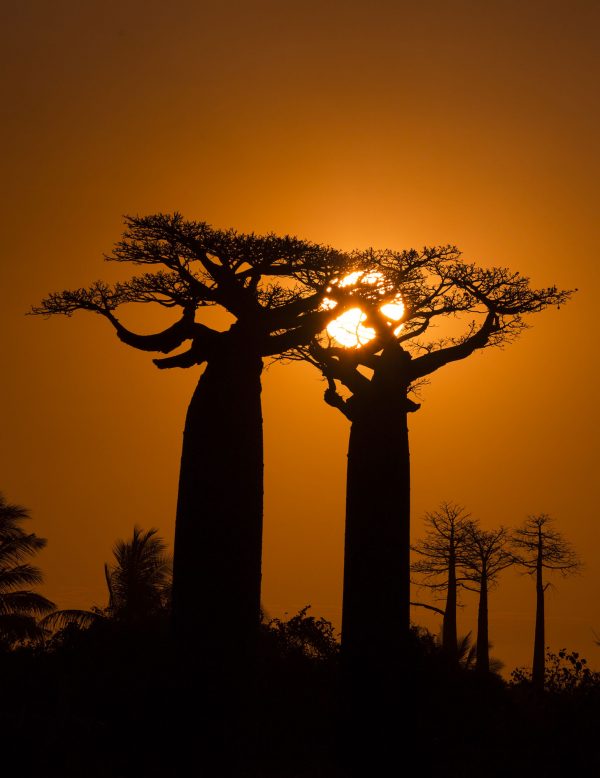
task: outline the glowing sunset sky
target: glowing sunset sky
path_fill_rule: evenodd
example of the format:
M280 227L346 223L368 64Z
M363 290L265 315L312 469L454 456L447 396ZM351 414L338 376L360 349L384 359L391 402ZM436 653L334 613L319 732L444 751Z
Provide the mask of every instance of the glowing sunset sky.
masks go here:
M600 669L600 649L593 644L592 628L600 632L600 531L598 517L598 260L599 4L591 0L510 2L279 1L27 0L3 3L3 175L1 441L0 488L8 499L32 509L32 528L50 541L39 562L47 578L44 592L66 608L106 603L102 567L116 538L129 535L134 523L156 527L172 541L183 416L200 370L159 372L148 355L126 348L99 316L44 320L23 314L49 292L114 278L116 269L101 262L121 233L121 214L179 210L187 218L244 231L288 233L343 249L457 244L468 261L507 266L531 277L534 285L580 289L566 308L531 316L532 329L503 351L490 349L436 373L422 394L422 409L410 418L413 474L413 536L421 534L423 513L447 499L463 504L487 527L520 524L529 513L550 513L587 565L582 577L557 581L547 601L547 642L554 648L578 648ZM312 603L314 612L339 622L347 420L321 400L324 386L314 368L297 364L271 367L263 376L266 498L263 601L272 616ZM509 571L490 600L491 651L511 666L531 662L534 595L532 580ZM459 614L459 632L473 630L477 613L471 596ZM154 316L147 308L129 321L151 330ZM415 621L437 629L437 617L415 611Z

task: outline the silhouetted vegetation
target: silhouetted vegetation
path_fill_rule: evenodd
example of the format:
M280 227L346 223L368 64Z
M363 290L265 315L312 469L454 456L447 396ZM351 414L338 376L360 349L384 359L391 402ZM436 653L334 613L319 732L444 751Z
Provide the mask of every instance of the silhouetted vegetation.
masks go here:
M464 579L458 575L463 559L466 546L470 539L469 531L471 524L469 516L462 507L444 502L438 511L427 513L425 519L427 528L425 537L413 546L413 551L420 557L411 564L411 570L419 576L418 583L435 591L443 590L446 594L443 612L442 635L442 646L452 661L458 661L457 612L457 589L464 584Z
M28 533L19 525L30 518L28 511L22 506L8 503L0 493L0 648L5 650L16 645L38 640L43 636L43 631L38 622L39 618L55 608L54 604L40 594L31 590L29 586L42 584L43 577L39 568L30 564L27 560L46 546L46 540L32 533Z
M113 548L114 562L104 566L105 579L107 587L108 603L105 607L94 606L91 610L60 610L49 614L40 623L44 628L60 632L54 636L55 642L67 637L78 629L86 629L102 620L110 620L129 628L154 623L162 624L166 628L171 613L172 567L171 557L166 553L167 546L164 540L157 535L158 530L154 528L147 531L135 526L130 541L118 540Z
M554 520L546 514L528 517L524 524L513 532L512 539L513 553L516 564L524 568L528 574L535 576L536 594L536 608L532 679L535 686L541 690L544 685L545 663L545 592L549 584L544 582L544 569L551 571L558 571L564 576L578 572L581 568L581 563L573 549L560 533L552 527Z
M595 731L600 722L600 674L589 669L585 658L564 649L547 655L546 691L541 702L527 669L515 669L508 684L495 674L475 672L475 651L468 637L458 639L456 657L450 657L440 641L426 630L413 625L403 655L384 661L372 675L373 680L402 678L412 703L408 720L403 706L380 695L373 697L383 707L369 709L359 720L349 721L345 687L341 684L340 645L332 624L311 614L308 605L289 618L266 618L261 623L253 680L245 677L244 694L225 700L228 716L219 715L227 685L198 686L178 662L163 614L168 611L170 570L167 549L155 530L135 528L130 539L116 542L113 561L106 566L108 606L87 611L97 618L57 620L55 636L38 642L16 643L0 657L0 722L4 736L2 766L18 765L19 775L49 778L159 778L190 775L190 764L197 775L262 778L350 778L399 772L406 759L401 743L416 755L427 754L420 774L463 778L480 777L482 762L488 777L573 774L594 774L600 767Z
M321 306L331 279L343 269L346 260L340 252L292 237L262 236L217 230L202 222L185 221L179 214L127 217L123 237L106 260L140 266L147 272L111 286L100 281L87 288L52 294L31 311L39 315L71 315L78 310L91 311L109 322L122 342L139 350L169 354L185 344L184 352L152 360L160 368L192 368L207 363L188 407L183 439L175 533L173 599L174 625L181 645L210 657L214 668L253 655L260 615L263 494L263 458L261 393L262 360L307 342L326 325L332 314ZM130 331L117 316L121 307L131 303L180 310L180 319L159 333L144 336ZM195 318L214 305L222 309L234 323L222 332ZM336 296L342 310L347 303L342 289ZM225 656L233 649L236 657Z
M379 773L384 755L390 775L400 772L407 756L398 745L409 742L410 754L423 755L422 776L480 777L482 763L489 777L596 773L600 765L595 733L600 720L600 680L577 653L560 651L555 672L549 656L548 688L540 702L526 673L516 672L509 684L498 676L474 672L473 653L465 641L459 641L464 661L452 664L437 639L423 629L414 627L402 662L407 662L413 702L408 720L401 705L369 710L359 729L345 726L345 700L340 682L339 657L331 626L303 610L291 617L261 624L256 677L243 709L231 709L226 723L215 725L213 717L219 689L198 693L187 675L180 675L169 638L158 626L132 629L107 619L82 630L77 628L43 648L22 648L3 655L0 664L0 720L4 732L3 765L19 764L19 775L70 778L145 778L189 775L190 763L197 775L264 778L347 778Z
M0 499L0 710L5 764L18 763L18 775L100 778L199 776L242 778L360 778L405 772L409 753L417 756L420 774L468 778L597 773L600 763L594 732L600 723L600 677L577 652L548 653L544 686L544 568L574 573L580 562L545 515L532 517L509 537L508 529L484 530L459 507L448 502L427 516L428 532L414 547L419 584L444 593L443 608L421 603L443 615L441 640L410 622L410 486L408 414L420 408L411 396L430 374L481 349L507 344L523 331L526 316L566 301L571 293L554 288L534 289L519 273L467 264L453 245L400 252L372 250L347 254L289 237L242 235L171 215L126 218L126 231L108 259L142 266L144 272L126 281L49 295L32 313L47 315L92 311L110 323L123 344L169 355L153 360L159 368L206 366L189 405L183 437L173 564L158 530L135 527L130 539L117 541L105 573L108 603L85 610L61 610L25 586L42 582L40 571L25 561L46 543L18 526L28 512ZM260 605L263 487L261 377L264 358L303 359L319 368L327 382L325 400L350 420L341 646L332 624L303 608L290 618L265 618ZM515 562L537 577L536 639L532 672L519 667L506 683L489 657L488 594L503 570ZM127 329L118 316L130 302L179 310L179 319L160 332L144 336ZM457 591L462 586L479 594L477 643L457 633ZM356 347L337 343L330 327L338 316L358 310ZM220 331L201 320L205 307L220 306L230 326ZM436 324L451 320L450 334L430 336Z
M470 589L472 584L479 596L476 652L477 656L476 668L484 673L490 671L488 600L489 591L497 585L499 574L504 570L514 564L514 558L508 549L509 531L503 527L493 530L483 530L476 521L471 521L467 529L467 540L461 557L461 569L466 582L465 587Z
M342 653L349 663L372 663L384 654L400 650L407 637L410 609L410 473L408 415L421 407L409 395L430 375L446 365L470 357L475 351L508 344L524 330L527 316L568 301L571 293L554 287L535 289L524 276L504 268L483 268L464 261L455 246L443 246L398 252L369 250L354 253L354 289L363 317L356 325L356 347L341 347L327 330L318 334L307 348L296 349L296 356L317 366L328 383L324 401L341 411L351 423L348 453L342 629ZM373 619L382 626L375 639L372 633ZM330 285L333 292L348 281L348 277ZM448 334L440 335L438 327L446 323Z

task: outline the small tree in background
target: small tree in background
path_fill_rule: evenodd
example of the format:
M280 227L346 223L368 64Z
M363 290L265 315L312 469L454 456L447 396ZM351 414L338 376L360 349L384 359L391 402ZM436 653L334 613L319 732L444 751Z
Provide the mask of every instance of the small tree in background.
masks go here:
M488 531L484 530L475 522L471 522L467 528L466 542L462 550L461 565L463 579L474 585L474 590L479 593L477 638L476 649L476 667L477 671L490 672L489 646L488 591L496 585L499 574L514 563L514 557L507 548L510 538L509 531L503 527ZM465 588L471 588L470 584L465 584Z
M458 661L457 610L458 588L464 585L464 579L458 575L470 537L471 521L463 507L449 503L442 503L439 510L426 514L425 521L428 528L424 538L411 548L420 558L411 564L411 571L420 576L419 585L446 593L442 632L442 646L452 661Z
M514 559L517 565L524 567L528 574L535 575L536 587L536 609L532 677L533 684L540 690L544 688L545 666L545 592L550 583L544 583L543 570L558 571L564 576L580 572L582 564L572 547L553 526L554 521L547 513L528 517L521 527L513 531L511 541Z
M51 601L28 587L43 583L43 577L39 568L29 564L28 559L46 546L47 541L32 533L28 533L20 526L21 522L30 518L29 512L24 507L6 502L4 496L0 493L0 646L12 647L17 644L42 637L44 631L38 624L38 618L53 610L56 606Z

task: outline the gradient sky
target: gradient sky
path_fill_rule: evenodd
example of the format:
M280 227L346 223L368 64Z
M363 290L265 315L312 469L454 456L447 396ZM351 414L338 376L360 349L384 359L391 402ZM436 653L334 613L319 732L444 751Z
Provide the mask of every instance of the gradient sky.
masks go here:
M598 354L597 350L599 57L600 5L595 0L448 2L195 0L5 0L2 4L3 149L2 344L0 487L8 499L32 509L32 528L50 541L38 561L47 576L44 592L64 608L106 603L102 567L116 538L129 535L134 523L155 527L172 540L183 415L200 370L158 372L147 355L123 346L103 319L89 314L44 320L23 315L48 292L114 277L115 269L101 261L120 235L122 214L179 210L185 217L244 231L289 233L344 249L457 244L468 261L508 266L530 276L534 284L580 289L568 306L531 317L532 329L504 350L489 350L437 373L423 393L421 410L410 418L413 473L413 537L422 533L422 515L445 499L462 503L487 527L519 524L530 513L551 513L586 562L583 576L560 580L547 596L547 643L580 650L599 669L600 656L591 630L600 631L600 530L598 526ZM309 365L273 366L264 375L266 498L263 601L272 616L306 605L340 623L345 465L348 422L322 401L323 383ZM533 632L533 581L509 571L490 600L492 652L511 666L530 663ZM470 596L458 616L461 633L475 628L475 601ZM150 331L157 318L146 308L135 321ZM437 617L419 610L414 620L437 630Z

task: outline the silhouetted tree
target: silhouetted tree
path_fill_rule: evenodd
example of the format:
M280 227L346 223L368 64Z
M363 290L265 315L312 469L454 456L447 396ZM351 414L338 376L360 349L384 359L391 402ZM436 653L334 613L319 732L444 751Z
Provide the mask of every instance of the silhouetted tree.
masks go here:
M187 349L175 355L153 360L159 368L187 368L206 363L187 412L183 440L175 536L173 606L175 630L182 644L201 650L206 660L225 666L231 650L241 656L253 650L260 617L263 474L261 388L262 359L306 342L326 324L332 313L321 306L331 275L340 271L343 256L329 248L288 237L246 235L212 229L207 223L186 221L179 214L126 218L126 232L107 260L135 263L151 270L112 287L100 281L87 288L50 295L32 313L72 315L77 310L90 310L108 320L123 343L142 350L169 353L188 341ZM154 303L168 309L181 309L181 319L160 333L142 336L127 329L116 315L117 308L128 303ZM223 308L234 323L222 332L195 319L209 305ZM344 308L343 290L333 290L340 306Z
M544 686L545 664L545 592L550 584L544 583L543 570L558 571L564 576L578 572L582 566L578 557L572 547L553 526L554 521L547 513L528 517L522 526L513 531L511 541L515 562L526 569L527 573L535 576L536 588L536 611L532 673L532 682L540 691Z
M463 578L475 585L475 590L479 594L477 640L476 647L476 670L486 672L490 672L489 642L488 591L496 585L499 574L514 563L514 558L508 549L509 531L503 527L491 531L484 530L475 522L471 522L467 528L466 542L461 554L461 566ZM471 588L468 583L465 588Z
M157 535L158 530L154 528L145 531L136 526L130 541L118 540L113 549L115 564L104 566L109 595L108 611L112 617L129 625L149 620L169 611L172 582L172 562L166 551L167 547L163 539Z
M462 507L449 503L443 503L438 511L426 513L425 522L428 528L424 538L413 546L413 551L420 557L410 565L412 571L420 576L419 585L427 587L435 591L445 591L446 595L442 628L442 647L453 663L458 660L457 613L457 589L464 585L464 581L458 573L470 535L471 522L469 516Z
M33 533L28 533L20 526L21 522L30 518L29 513L24 507L8 503L0 493L0 644L9 647L21 642L37 639L43 636L43 631L38 624L39 617L55 608L54 603L29 588L20 588L42 583L43 577L40 569L25 561L45 547L47 542Z
M41 622L44 628L59 631L66 628L86 629L101 622L110 620L129 627L153 622L170 613L172 586L172 559L167 553L167 546L154 527L146 531L135 525L130 541L118 540L113 548L114 563L105 563L104 570L109 603L103 607L94 606L90 610L72 609L57 610L47 615Z
M387 653L394 656L408 635L410 592L410 470L407 417L420 406L408 397L411 390L439 368L470 356L474 351L511 342L525 327L525 316L567 301L570 291L531 288L527 278L503 268L483 268L463 262L456 247L448 246L400 252L370 250L352 257L359 269L351 284L364 317L360 325L371 329L373 337L355 348L339 346L326 332L296 355L317 365L329 383L324 400L345 414L351 423L348 455L342 632L342 656L353 656L368 664ZM401 316L387 314L383 304L395 301L405 307ZM448 320L446 335L428 338L435 328ZM373 623L386 624L374 641L371 627ZM347 399L338 390L339 383L351 394ZM462 333L455 334L462 323Z

